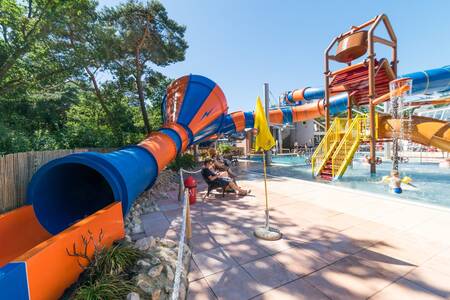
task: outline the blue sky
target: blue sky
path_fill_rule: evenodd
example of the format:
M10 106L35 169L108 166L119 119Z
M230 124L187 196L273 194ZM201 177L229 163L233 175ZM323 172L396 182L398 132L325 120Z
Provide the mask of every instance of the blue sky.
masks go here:
M161 70L165 75L175 78L189 73L207 76L220 85L226 95L231 112L237 110L253 110L257 96L262 95L263 83L268 82L275 99L283 91L309 86L322 86L323 78L323 52L335 35L349 30L351 25L358 25L381 13L386 13L391 20L399 42L399 74L438 67L450 64L450 1L355 1L315 1L209 0L162 0L168 11L170 17L187 26L186 37L189 44L185 61L174 64ZM100 5L112 6L123 1L117 0L100 0ZM379 58L387 54L379 45Z

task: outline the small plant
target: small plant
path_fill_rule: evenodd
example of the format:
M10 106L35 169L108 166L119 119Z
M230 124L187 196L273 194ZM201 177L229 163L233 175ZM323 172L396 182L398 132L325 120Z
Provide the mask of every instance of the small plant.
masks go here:
M135 288L131 281L121 276L113 275L104 275L95 281L89 281L81 285L74 293L71 299L78 300L94 300L117 299L125 299L127 295L131 292L135 290Z
M130 244L124 242L120 242L107 249L104 249L97 255L96 259L95 268L95 272L101 275L105 274L112 275L117 275L128 271L140 258L144 256L144 253Z
M94 237L93 233L89 231L87 236L82 235L82 246L78 249L74 243L72 250L66 249L68 255L78 258L78 263L84 271L80 277L78 283L71 287L63 299L85 299L89 300L106 299L124 299L128 293L134 290L134 286L130 279L133 267L140 258L145 257L145 253L135 247L130 243L122 241L118 242L107 248L102 245L104 235L101 229L97 239ZM93 255L88 255L88 249L92 246L94 248Z
M189 169L195 167L196 163L193 155L188 153L186 153L176 157L176 159L168 165L169 170L178 171L182 168L185 169Z

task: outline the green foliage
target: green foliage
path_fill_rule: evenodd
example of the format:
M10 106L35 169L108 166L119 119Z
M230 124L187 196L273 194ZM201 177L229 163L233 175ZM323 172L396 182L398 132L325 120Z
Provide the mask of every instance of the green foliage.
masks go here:
M91 273L91 278L99 278L105 275L119 275L125 272L128 272L132 266L134 266L138 259L142 258L144 255L144 253L130 244L122 242L120 242L107 249L103 249L95 258L95 261L89 269Z
M160 104L166 87L171 80L153 70L152 66L164 66L183 60L187 45L184 39L185 28L169 18L163 5L155 0L144 4L137 1L129 1L116 7L100 10L95 0L62 1L58 0L36 0L32 1L2 0L0 4L0 153L34 150L42 150L72 147L118 147L137 142L145 135L146 127L141 110L149 111L150 119L149 128L156 129L162 124ZM140 54L136 57L137 48Z
M218 151L222 154L226 154L230 152L234 148L230 145L225 143L222 143L217 146Z
M178 171L182 168L185 169L190 169L196 166L196 164L195 159L193 155L188 153L184 153L186 154L178 155L175 160L168 165L169 170Z
M123 277L119 276L109 275L104 275L99 279L95 281L91 281L87 282L79 287L75 292L71 298L75 300L88 300L125 299L128 293L132 292L135 288L132 282Z

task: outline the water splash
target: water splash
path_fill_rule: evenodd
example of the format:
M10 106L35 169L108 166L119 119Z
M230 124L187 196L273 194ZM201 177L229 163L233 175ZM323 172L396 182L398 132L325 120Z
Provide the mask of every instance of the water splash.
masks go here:
M407 78L404 78L395 80L390 83L390 99L391 103L389 112L394 119L398 119L400 122L400 128L399 132L395 131L393 132L392 141L393 145L392 150L392 170L398 171L399 160L400 142L402 140L410 140L412 125L412 117L410 113L406 118L405 115L404 103L406 99L411 93L412 84L412 80ZM408 86L407 90L403 92L399 92L406 86Z

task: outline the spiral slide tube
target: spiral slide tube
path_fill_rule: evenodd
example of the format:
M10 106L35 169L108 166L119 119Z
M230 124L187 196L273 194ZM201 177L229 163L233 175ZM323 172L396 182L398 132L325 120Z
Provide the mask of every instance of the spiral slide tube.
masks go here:
M90 232L97 237L101 232L104 236L102 243L105 247L124 236L123 219L140 193L153 185L160 171L190 145L217 133L227 112L226 99L221 89L212 81L202 76L190 75L174 81L168 88L163 107L164 126L137 145L127 147L107 154L91 153L83 153L75 154L51 161L39 169L33 177L28 187L27 200L30 205L0 216L0 270L0 299L58 299L67 287L76 280L82 270L78 265L77 259L68 255L66 249L82 246L82 237ZM87 253L93 254L92 246Z

